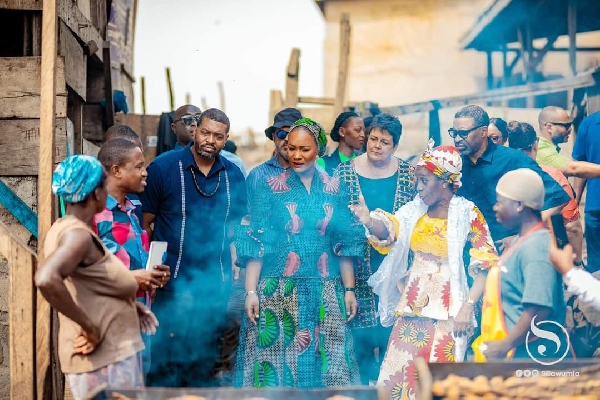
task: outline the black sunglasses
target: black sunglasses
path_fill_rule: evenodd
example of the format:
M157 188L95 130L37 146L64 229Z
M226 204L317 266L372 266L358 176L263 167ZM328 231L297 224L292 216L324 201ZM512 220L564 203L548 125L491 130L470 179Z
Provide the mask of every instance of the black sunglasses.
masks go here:
M289 133L283 130L280 130L276 132L276 137L281 140L286 139Z
M199 115L187 115L173 121L173 123L175 123L181 120L184 125L189 126L195 121L198 126L200 123L200 119L201 115L197 114Z
M464 139L472 132L476 130L485 126L486 125L482 125L466 130L457 130L453 128L448 129L449 134L453 139L459 136Z
M553 125L560 126L568 130L569 129L571 128L572 124L572 122L561 123L559 122L548 122Z

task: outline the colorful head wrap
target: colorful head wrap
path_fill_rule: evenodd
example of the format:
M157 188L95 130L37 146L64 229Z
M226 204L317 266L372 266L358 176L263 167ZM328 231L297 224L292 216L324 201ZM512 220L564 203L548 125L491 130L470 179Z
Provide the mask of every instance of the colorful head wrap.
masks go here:
M458 189L461 185L462 158L455 146L443 146L433 147L434 143L431 139L428 144L428 148L421 157L417 165L424 167L430 171L436 176L446 182L453 184L454 189Z
M327 142L327 134L321 125L309 118L304 118L295 122L290 128L290 132L294 129L299 127L303 127L308 130L312 133L318 146L318 153L319 157L323 157L325 155Z
M104 174L104 170L101 164L96 158L86 155L74 155L67 158L60 162L53 173L52 182L52 189L54 194L63 198L70 203L77 203L84 200L96 189L103 178Z

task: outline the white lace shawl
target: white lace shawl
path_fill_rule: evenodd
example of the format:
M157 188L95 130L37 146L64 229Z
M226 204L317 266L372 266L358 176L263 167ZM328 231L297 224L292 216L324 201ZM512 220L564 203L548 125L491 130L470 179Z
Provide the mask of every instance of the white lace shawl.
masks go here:
M400 299L401 295L398 285L399 281L406 273L412 232L417 222L427 211L427 207L417 194L414 200L406 204L396 212L395 216L399 223L399 235L389 253L384 259L378 270L369 278L368 283L379 298L378 312L382 326L391 326L395 321L395 309ZM463 259L463 251L466 244L470 228L470 222L477 217L474 211L474 203L462 197L454 196L449 205L447 230L448 254L451 273L450 284L452 302L450 312L450 317L455 317L468 295L468 287ZM387 217L380 213L373 213L372 217L381 220ZM481 263L472 259L471 265Z

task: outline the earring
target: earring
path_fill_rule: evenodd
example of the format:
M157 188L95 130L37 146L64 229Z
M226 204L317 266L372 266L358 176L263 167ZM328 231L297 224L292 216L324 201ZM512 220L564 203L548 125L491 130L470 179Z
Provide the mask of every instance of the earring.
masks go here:
M447 183L443 183L443 188L447 188L448 186L448 184Z

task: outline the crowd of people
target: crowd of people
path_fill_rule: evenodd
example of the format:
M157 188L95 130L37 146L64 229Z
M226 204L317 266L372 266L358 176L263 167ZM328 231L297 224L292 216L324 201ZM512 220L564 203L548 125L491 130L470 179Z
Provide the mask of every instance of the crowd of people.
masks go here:
M247 172L229 139L230 120L222 111L186 105L177 110L171 127L178 146L145 165L140 137L127 125L109 127L97 158L78 154L61 161L53 175L53 192L67 203L66 214L54 223L43 246L46 258L36 277L36 286L60 315L59 350L61 366L75 399L93 398L107 387L289 387L301 389L375 384L386 387L393 399L415 398L417 357L432 362L486 361L500 359L557 358L557 353L589 358L600 343L600 334L588 326L571 332L572 342L586 345L549 350L525 343L533 323L546 320L565 326L569 300L600 310L600 283L592 275L600 266L600 112L585 118L578 129L572 159L560 154L559 146L575 131L568 113L559 107L546 107L540 112L538 132L529 123L491 118L482 107L470 105L458 111L448 132L455 145L436 147L432 140L414 165L395 157L404 129L398 118L384 112L367 119L352 111L340 114L330 132L292 107L279 112L264 133L274 145L273 157ZM570 244L561 249L556 245L549 216L560 213ZM167 242L166 257L161 265L147 267L150 242ZM579 205L588 178L584 236ZM327 156L328 137L339 145Z

